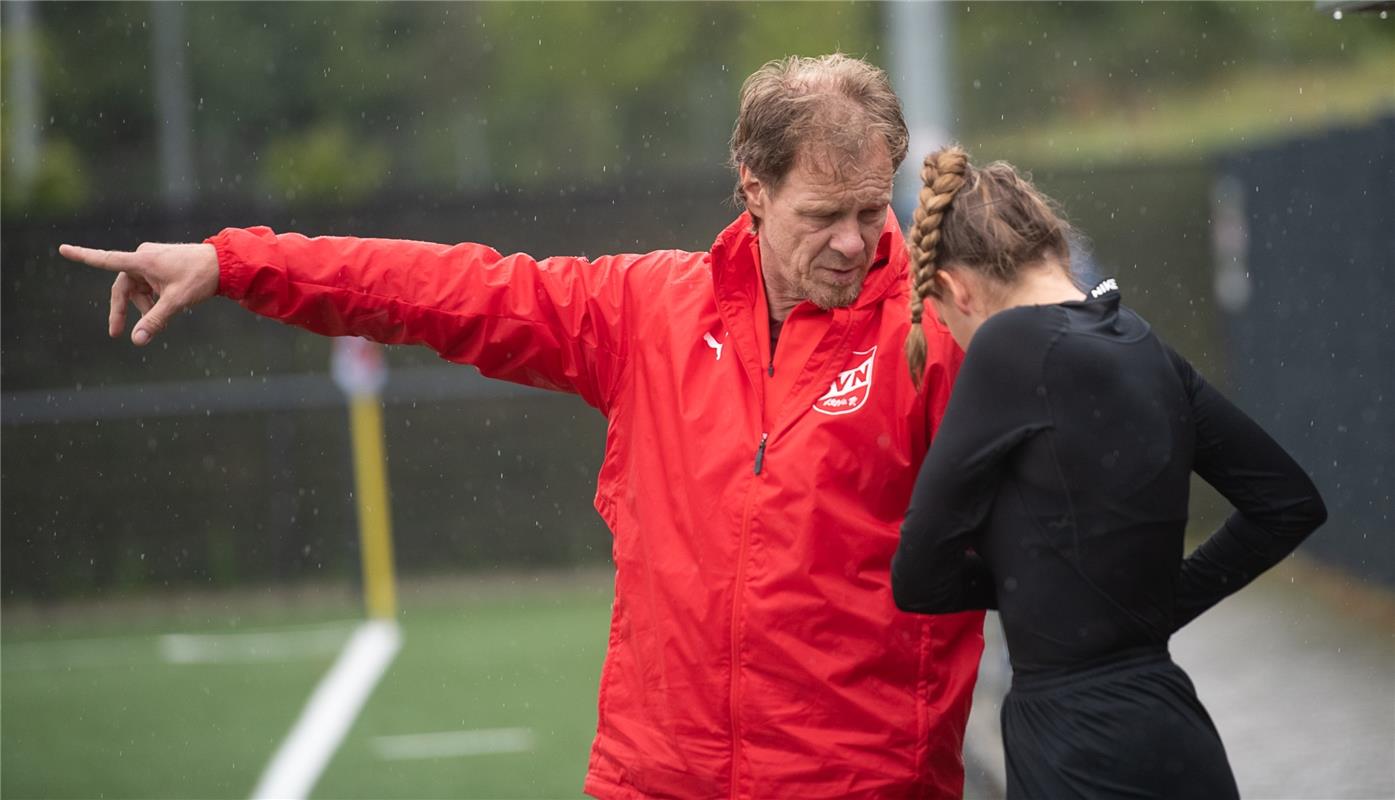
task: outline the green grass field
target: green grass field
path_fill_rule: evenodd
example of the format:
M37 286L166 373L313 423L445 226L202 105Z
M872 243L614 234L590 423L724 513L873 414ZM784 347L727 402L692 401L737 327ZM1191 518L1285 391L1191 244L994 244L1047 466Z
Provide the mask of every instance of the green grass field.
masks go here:
M0 650L3 738L0 792L5 798L196 798L247 797L351 630L356 610L346 592L339 607L264 604L250 613L233 602L194 614L148 610L125 621L120 614L7 615ZM606 580L541 577L480 585L461 578L461 590L403 591L403 647L317 784L314 798L460 797L487 798L578 797L594 728L596 690L606 639L610 595ZM482 729L526 729L526 751L467 755L383 754L381 739ZM166 634L221 634L201 641L234 644L188 663L171 662L172 642ZM229 634L272 633L277 646L254 653Z

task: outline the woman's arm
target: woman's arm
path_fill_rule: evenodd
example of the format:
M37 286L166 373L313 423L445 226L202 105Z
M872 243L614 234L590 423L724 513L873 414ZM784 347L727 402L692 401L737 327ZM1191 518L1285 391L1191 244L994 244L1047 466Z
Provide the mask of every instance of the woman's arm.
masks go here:
M1234 593L1289 554L1326 519L1327 511L1318 491L1303 469L1263 429L1204 380L1184 358L1170 353L1189 393L1197 439L1194 470L1233 504L1236 510L1207 540L1182 562L1177 585L1174 623L1178 629L1227 596Z
M1011 451L1025 439L1049 425L1040 393L1042 362L1051 337L1051 312L1043 309L1021 309L1001 313L988 320L976 334L959 373L948 406L917 479L891 570L893 595L899 609L921 613L945 613L998 607L993 577L982 557L970 551L977 533L989 514Z

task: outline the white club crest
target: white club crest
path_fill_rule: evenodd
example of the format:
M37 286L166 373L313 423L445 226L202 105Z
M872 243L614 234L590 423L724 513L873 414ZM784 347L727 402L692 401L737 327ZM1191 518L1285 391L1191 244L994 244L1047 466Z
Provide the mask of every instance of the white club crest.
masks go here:
M853 368L840 372L830 386L828 391L813 404L814 410L829 415L840 415L854 412L865 405L869 396L872 383L874 362L877 349L875 345L869 350L853 352L854 357L864 357Z

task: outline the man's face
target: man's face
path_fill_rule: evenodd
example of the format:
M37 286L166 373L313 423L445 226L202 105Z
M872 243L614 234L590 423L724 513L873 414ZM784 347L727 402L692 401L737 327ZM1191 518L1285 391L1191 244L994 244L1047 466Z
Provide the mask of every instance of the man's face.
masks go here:
M789 173L779 185L772 188L742 169L742 176L749 210L758 218L762 263L772 315L781 320L800 300L807 300L824 309L850 305L858 297L885 224L892 193L893 167L884 145L870 145L855 159L840 158L818 147L801 148Z

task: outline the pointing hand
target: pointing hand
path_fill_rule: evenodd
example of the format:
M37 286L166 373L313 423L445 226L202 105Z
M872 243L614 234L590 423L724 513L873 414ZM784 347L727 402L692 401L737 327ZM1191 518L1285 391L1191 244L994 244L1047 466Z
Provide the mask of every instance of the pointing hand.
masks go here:
M115 339L124 330L128 303L135 305L141 315L131 335L133 344L142 346L164 331L175 314L213 296L218 289L219 271L216 251L212 244L165 244L143 243L133 252L94 249L64 244L58 250L64 258L118 274L112 287L109 317L109 335Z

